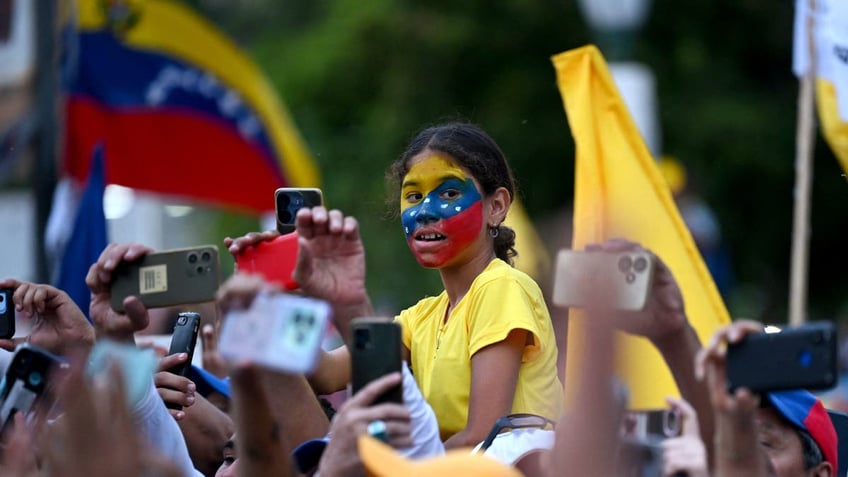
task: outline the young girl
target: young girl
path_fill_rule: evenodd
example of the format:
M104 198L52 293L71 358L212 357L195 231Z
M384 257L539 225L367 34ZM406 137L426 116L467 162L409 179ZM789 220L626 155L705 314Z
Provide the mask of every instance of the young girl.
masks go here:
M439 270L445 290L436 297L427 297L400 313L396 320L402 324L407 357L422 394L434 410L446 447L474 446L485 438L497 418L510 413L534 413L556 420L562 407L562 387L556 369L557 348L552 325L540 288L529 276L511 267L515 233L503 224L515 193L513 177L502 151L484 131L471 124L453 123L422 130L391 169L391 175L399 185L399 206L405 238L414 256L423 267ZM374 314L365 287L365 259L356 219L318 207L299 211L296 221L300 250L294 277L306 294L325 299L334 305L334 321L344 331L350 319ZM347 382L349 369L347 352L342 349L326 358L317 381ZM235 252L243 245L235 243Z

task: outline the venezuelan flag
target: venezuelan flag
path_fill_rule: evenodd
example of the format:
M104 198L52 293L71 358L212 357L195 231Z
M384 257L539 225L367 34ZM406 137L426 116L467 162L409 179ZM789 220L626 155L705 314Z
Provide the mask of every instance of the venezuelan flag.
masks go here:
M165 0L137 0L131 1L79 0L78 5L78 62L69 86L66 106L64 172L83 181L88 175L92 149L101 142L108 152L107 182L169 195L176 195L256 212L274 210L273 191L281 186L319 187L319 174L288 112L256 65L211 24L178 2Z

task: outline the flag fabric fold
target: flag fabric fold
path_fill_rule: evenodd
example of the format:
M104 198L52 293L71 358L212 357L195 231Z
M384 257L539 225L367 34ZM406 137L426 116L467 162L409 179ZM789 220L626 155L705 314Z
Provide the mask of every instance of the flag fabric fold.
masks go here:
M102 145L97 145L91 157L90 171L73 221L73 227L60 261L55 286L65 291L89 318L90 292L85 282L85 278L91 265L96 262L108 243L107 225L103 205L103 200L106 183L105 159Z
M703 343L719 326L731 321L728 312L686 226L681 218L670 191L617 90L603 57L593 45L560 53L552 58L556 71L558 84L576 147L573 234L573 248L578 250L590 243L601 243L610 238L625 238L638 242L658 255L672 271L682 292L689 321ZM665 396L679 394L669 371L658 352L646 339L621 334L617 338L616 373L629 387L631 409L665 408ZM586 335L579 318L569 322L565 389L568 396L569 384L581 367L581 345Z
M100 0L80 0L78 7L78 62L69 82L63 171L81 181L87 176L90 150L101 141L109 152L108 182L157 193L197 199L214 204L235 207L255 212L274 210L273 191L279 187L319 187L319 174L306 146L281 100L257 66L214 26L181 3L168 0L138 0L131 2L104 2Z

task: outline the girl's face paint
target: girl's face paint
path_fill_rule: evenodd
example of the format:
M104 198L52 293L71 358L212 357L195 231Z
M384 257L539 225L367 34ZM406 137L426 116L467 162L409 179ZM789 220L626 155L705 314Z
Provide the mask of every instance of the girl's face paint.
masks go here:
M425 267L440 268L464 250L479 237L483 223L481 195L472 179L452 161L441 156L431 154L415 161L403 180L401 194L401 217L408 244L418 262Z

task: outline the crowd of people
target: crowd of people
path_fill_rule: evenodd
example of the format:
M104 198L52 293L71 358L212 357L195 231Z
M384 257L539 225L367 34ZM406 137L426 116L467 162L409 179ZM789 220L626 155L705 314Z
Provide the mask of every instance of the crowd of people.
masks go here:
M323 398L348 388L351 378L352 320L375 315L366 286L365 253L356 218L320 206L301 209L295 217L299 251L293 276L301 294L328 302L344 345L322 353L314 371L304 375L223 359L215 345L228 311L248 308L259 293L284 293L261 276L236 273L219 286L215 306L204 305L203 366L182 377L169 371L190 358L184 353L158 357L158 371L147 376L141 393L130 393L127 367L112 366L97 378L86 370L92 348L105 341L136 347L154 316L136 296L125 298L122 313L113 310L110 284L120 263L136 261L153 250L140 244L109 244L85 278L91 292L90 319L61 289L7 278L0 287L11 290L18 317L31 323L27 337L1 341L5 369L13 351L24 342L62 357L66 370L50 374L51 385L32 412L14 414L3 431L0 476L58 475L88 477L120 475L231 476L318 475L323 477L366 475L691 476L827 476L839 473L837 434L821 400L803 389L755 394L744 388L728 392L725 347L763 329L762 324L739 320L721 329L703 346L687 319L685 303L674 277L660 257L625 238L592 245L587 250L611 253L635 251L651 253L654 269L644 310L618 311L606 306L605 289L597 289L578 318L586 321L583 368L568 380L567 393L557 369L557 356L564 351L564 337L556 337L543 292L533 279L513 267L515 233L503 223L517 192L505 155L487 133L470 123L450 123L422 130L390 169L391 191L409 248L421 267L438 270L445 290L398 313L394 320L402 329L403 364L401 371L383 375L340 403ZM663 437L639 431L638 415L627 411L627 388L613 376L614 334L618 330L648 339L667 362L681 396L668 398L668 412L678 417L678 432ZM232 256L279 236L276 230L223 239ZM401 385L403 402L382 402L379 396Z

